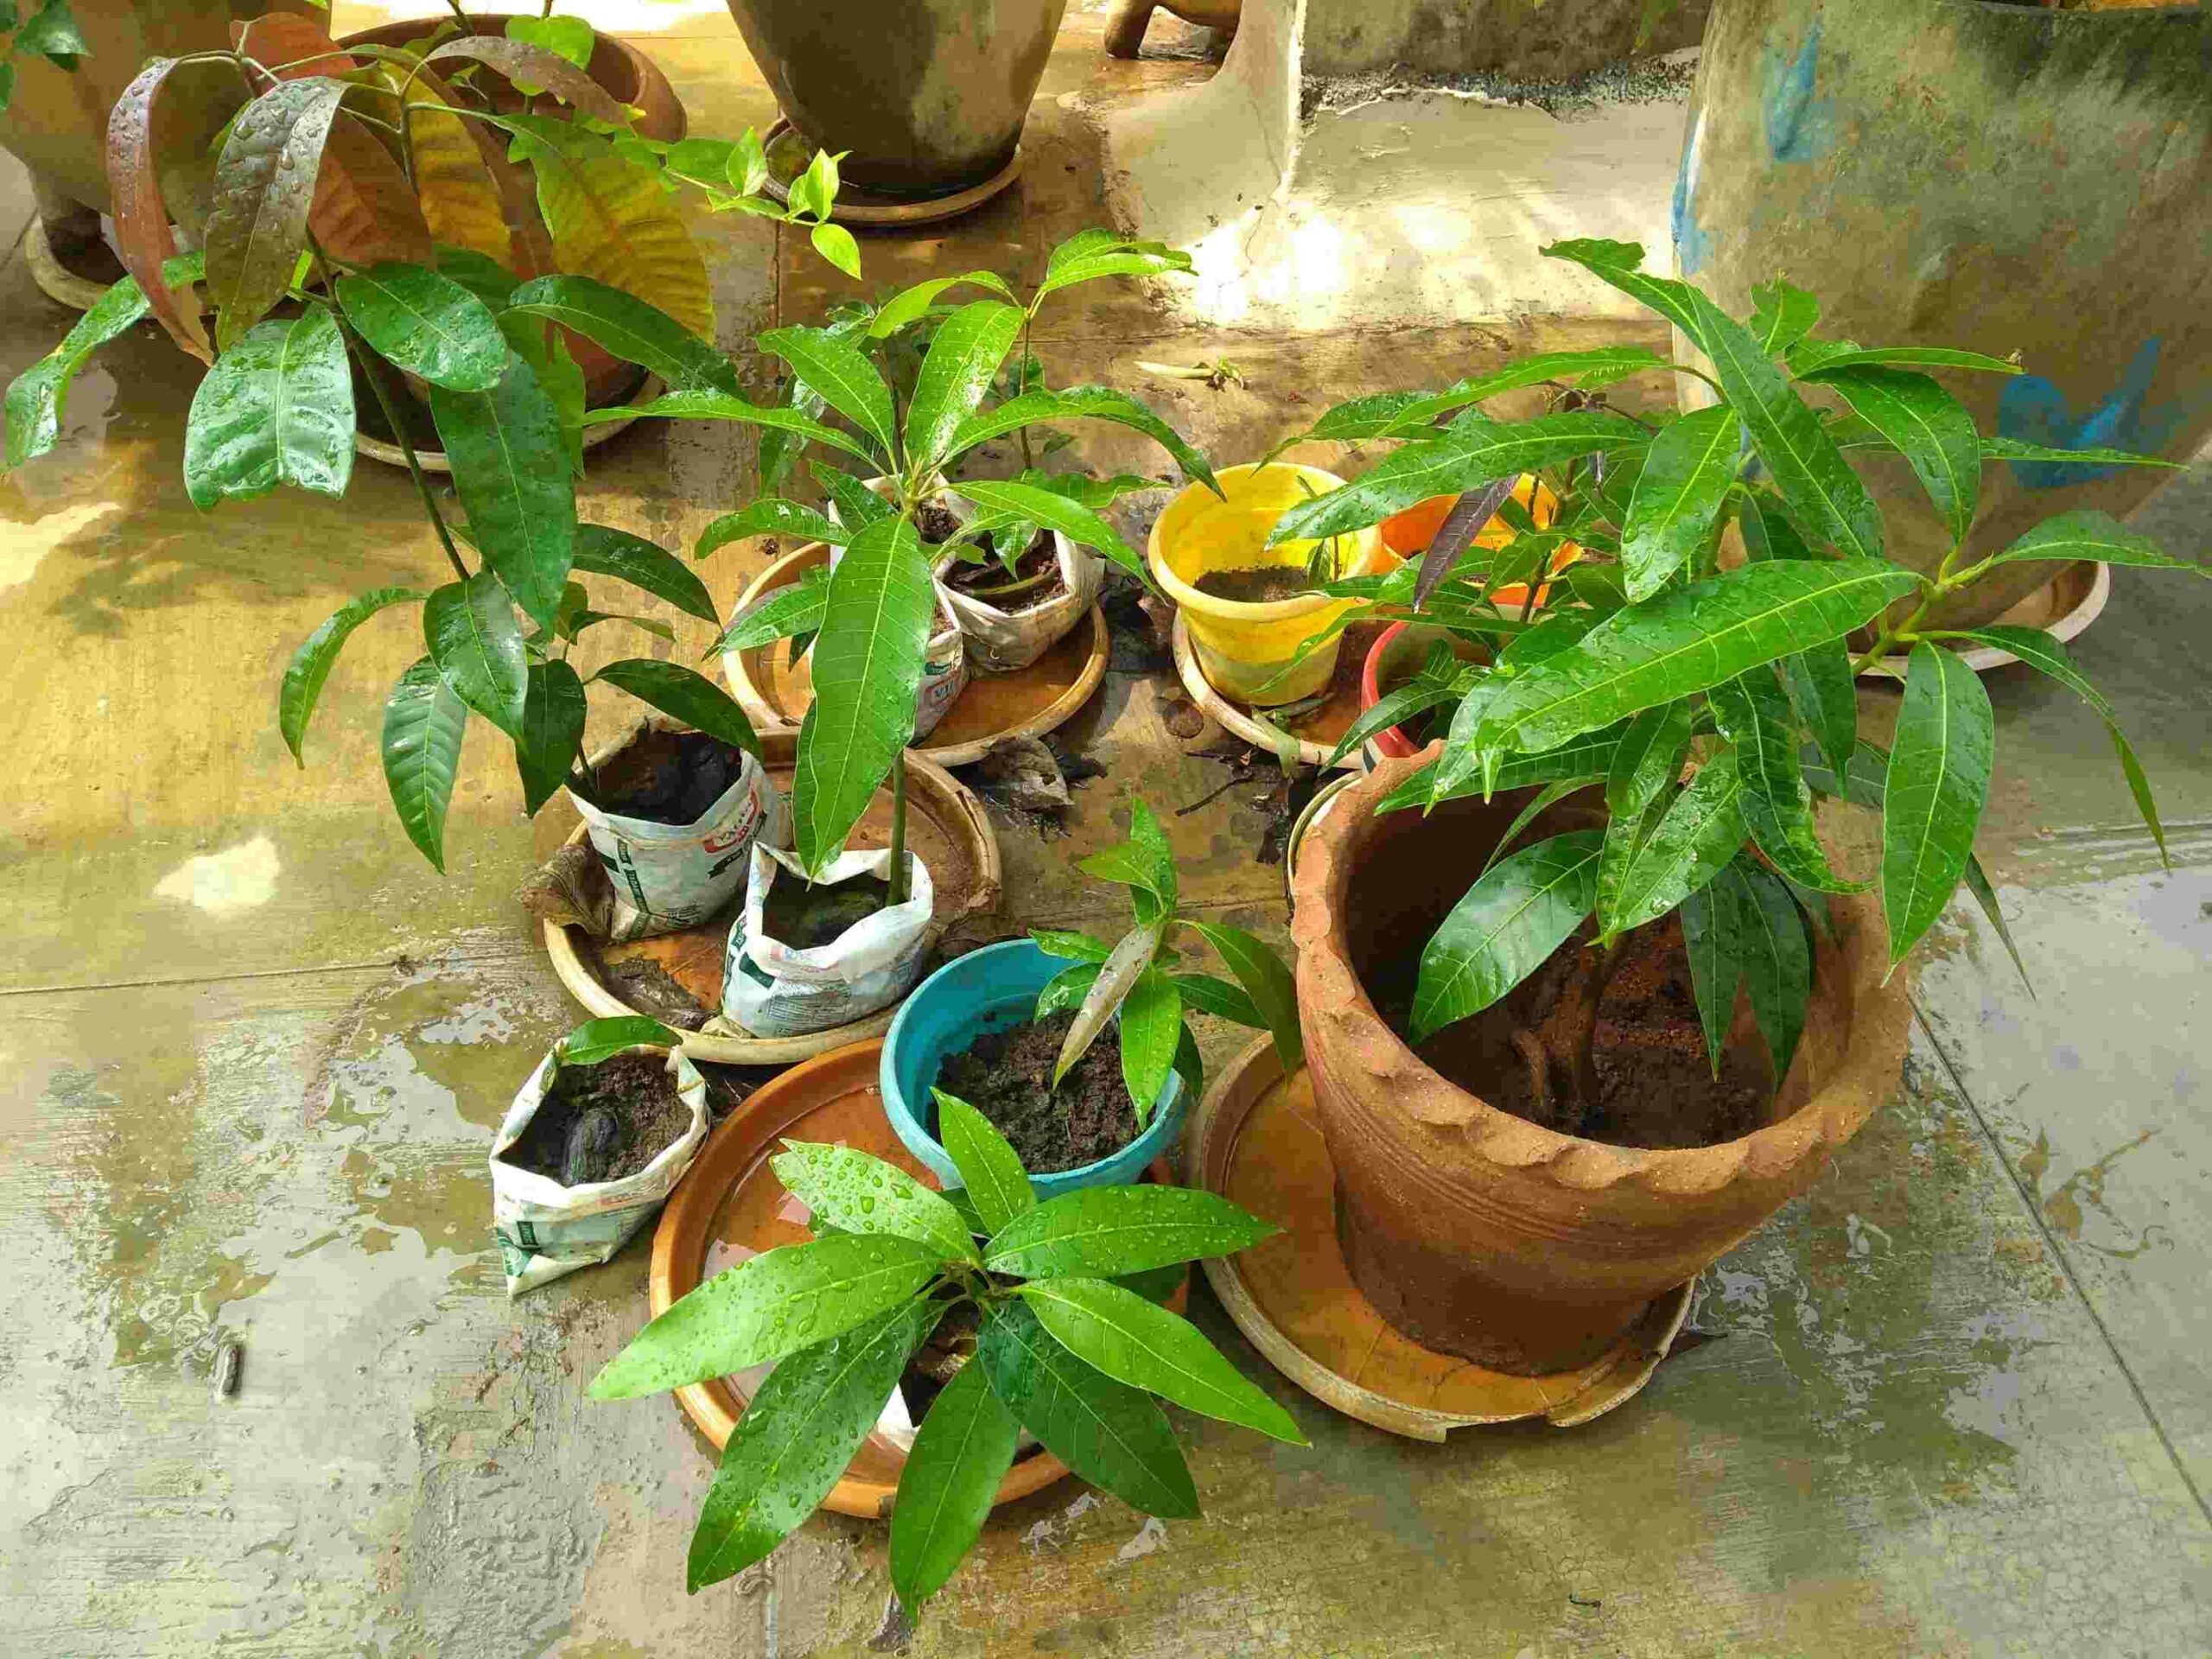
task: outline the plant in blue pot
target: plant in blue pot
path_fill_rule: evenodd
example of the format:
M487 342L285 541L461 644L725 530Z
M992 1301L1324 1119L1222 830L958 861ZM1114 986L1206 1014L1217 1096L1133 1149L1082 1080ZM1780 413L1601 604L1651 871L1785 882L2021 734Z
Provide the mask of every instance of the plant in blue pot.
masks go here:
M1287 1070L1303 1063L1293 975L1262 941L1243 929L1180 913L1175 861L1158 818L1141 800L1133 808L1129 840L1079 861L1079 871L1130 890L1135 925L1114 945L1080 932L1050 929L972 952L943 967L912 995L893 1025L883 1052L881 1084L887 1113L904 1144L950 1186L961 1174L938 1137L931 1090L940 1088L973 1103L1015 1147L1041 1193L1133 1182L1175 1140L1190 1101L1203 1087L1203 1065L1185 1016L1195 1010L1270 1032ZM1173 943L1181 930L1212 948L1234 977L1190 969Z

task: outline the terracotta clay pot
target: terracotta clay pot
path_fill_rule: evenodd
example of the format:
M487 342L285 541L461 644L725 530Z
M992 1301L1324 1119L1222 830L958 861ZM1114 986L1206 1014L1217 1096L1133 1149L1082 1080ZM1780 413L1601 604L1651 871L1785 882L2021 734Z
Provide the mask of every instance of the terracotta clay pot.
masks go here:
M1377 817L1373 806L1440 747L1382 762L1309 832L1296 876L1294 926L1300 1014L1322 1128L1336 1169L1338 1233L1353 1277L1391 1325L1425 1345L1522 1375L1571 1369L1605 1352L1658 1295L1684 1283L1802 1191L1897 1083L1910 1015L1901 980L1882 985L1887 938L1878 902L1866 895L1833 901L1835 942L1821 946L1803 1039L1764 1128L1722 1145L1685 1150L1638 1150L1560 1135L1497 1109L1425 1065L1380 1017L1362 978L1419 951L1529 797L1522 791ZM1587 819L1573 799L1540 817L1529 842Z

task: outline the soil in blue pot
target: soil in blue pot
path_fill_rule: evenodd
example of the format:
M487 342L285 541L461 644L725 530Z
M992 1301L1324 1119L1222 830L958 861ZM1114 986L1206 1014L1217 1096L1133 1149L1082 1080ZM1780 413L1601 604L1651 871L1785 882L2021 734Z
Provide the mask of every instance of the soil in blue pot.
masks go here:
M1128 1143L1140 1130L1122 1075L1117 1032L1109 1025L1054 1090L1051 1086L1052 1070L1075 1014L1070 1010L1001 1031L982 1033L966 1050L946 1057L935 1085L976 1107L1007 1137L1031 1173L1042 1174L1078 1168L1106 1158Z

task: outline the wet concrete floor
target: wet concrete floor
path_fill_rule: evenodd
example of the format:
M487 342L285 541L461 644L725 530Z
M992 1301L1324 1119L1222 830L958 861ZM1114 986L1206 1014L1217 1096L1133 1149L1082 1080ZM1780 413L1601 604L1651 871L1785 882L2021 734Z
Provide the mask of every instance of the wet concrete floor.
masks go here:
M343 505L297 495L200 516L183 497L178 456L194 366L143 327L84 376L60 451L0 485L0 690L18 757L0 842L0 1372L12 1409L0 1446L0 1652L72 1656L855 1656L871 1650L888 1593L882 1526L823 1515L762 1567L695 1599L680 1594L682 1554L711 1459L672 1405L588 1403L582 1383L645 1317L645 1249L510 1306L487 1234L489 1133L546 1045L578 1018L509 891L571 825L561 807L525 823L503 753L479 741L466 756L440 880L398 835L374 760L382 691L421 647L404 625L363 629L332 679L301 772L274 731L276 678L294 643L357 588L429 578L437 563L403 476L365 461ZM970 1566L924 1617L911 1651L929 1655L2190 1654L2212 1650L2212 1320L2203 1300L2212 945L2212 702L2202 671L2212 586L2126 569L2076 656L2113 698L2164 803L2176 868L2163 873L2131 817L2097 720L2022 670L1994 675L2000 771L1983 840L2036 985L2031 1000L1979 918L1958 912L1920 974L1918 1027L1897 1094L1808 1194L1704 1277L1692 1319L1712 1339L1669 1362L1638 1400L1583 1428L1463 1431L1443 1446L1402 1441L1330 1414L1268 1368L1201 1290L1194 1315L1295 1414L1314 1444L1300 1451L1179 1414L1207 1518L1160 1525L1071 1481L997 1514ZM1164 328L1143 295L1099 287L1072 296L1039 334L1056 378L1135 389L1224 462L1247 458L1342 396L1465 373L1529 347L1601 337L1569 323L1212 336ZM841 296L982 264L1033 276L1051 244L1098 217L1095 109L1207 70L1197 61L1103 62L1096 9L1077 10L1038 100L1019 192L942 232L864 240L865 290L753 219L705 222L727 345ZM1069 876L1068 860L1121 834L1132 799L1181 806L1223 779L1168 733L1166 681L1121 670L1066 734L1107 766L1052 843L1006 824L1003 925L1120 922L1116 894ZM737 429L636 429L593 456L588 516L682 546L747 487L752 449ZM632 8L704 132L768 121L774 107L718 6ZM1192 892L1220 912L1278 931L1283 908L1249 785L1171 823ZM67 327L13 254L0 269L0 374L14 375ZM2212 470L2199 465L2143 516L2181 554L2212 557ZM1227 354L1248 382L1220 391L1138 369ZM725 607L768 554L746 545L702 567ZM217 1400L208 1370L226 1336L246 1344L242 1386ZM1085 436L1100 465L1158 467L1134 445ZM0 232L13 247L29 207L11 174ZM709 636L672 613L685 661ZM1888 720L1894 696L1866 690L1867 722Z

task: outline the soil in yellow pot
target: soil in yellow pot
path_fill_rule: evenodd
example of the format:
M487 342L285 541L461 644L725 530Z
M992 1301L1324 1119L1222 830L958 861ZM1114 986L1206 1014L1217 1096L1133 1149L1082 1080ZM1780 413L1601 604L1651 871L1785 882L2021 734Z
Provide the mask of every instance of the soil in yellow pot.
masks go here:
M1340 642L1332 639L1291 666L1302 644L1321 633L1348 608L1348 602L1310 593L1256 600L1224 596L1204 588L1262 589L1272 584L1258 572L1287 571L1275 585L1288 585L1305 573L1314 543L1294 540L1269 548L1266 539L1283 512L1317 495L1342 486L1344 480L1319 468L1285 463L1231 467L1217 474L1225 499L1198 484L1184 488L1154 523L1147 550L1150 566L1162 589L1180 607L1201 668L1209 682L1224 696L1255 707L1274 707L1310 696L1330 681ZM1398 563L1372 527L1337 537L1337 570L1340 576L1381 574Z

